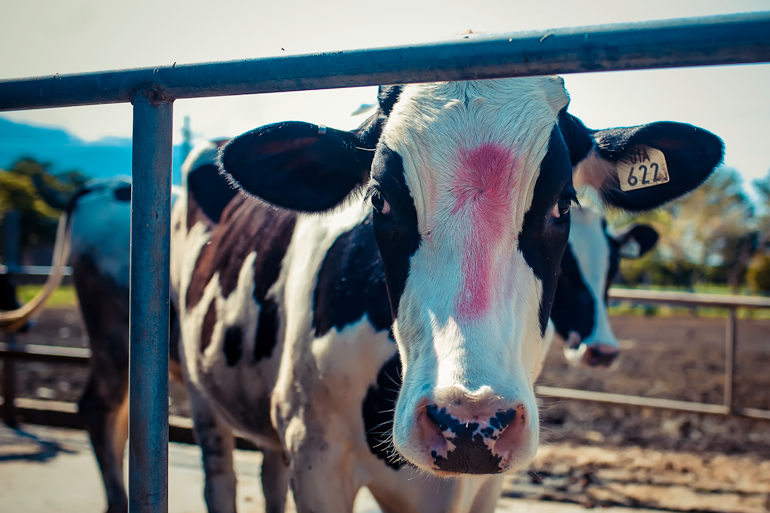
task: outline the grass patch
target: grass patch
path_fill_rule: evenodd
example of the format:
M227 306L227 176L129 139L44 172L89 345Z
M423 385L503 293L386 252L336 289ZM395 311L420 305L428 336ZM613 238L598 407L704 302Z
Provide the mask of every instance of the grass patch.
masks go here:
M74 286L70 285L64 285L58 287L53 293L45 305L51 307L58 306L73 306L77 305L77 300ZM22 304L29 302L43 287L43 285L22 285L17 287L17 292L19 300Z

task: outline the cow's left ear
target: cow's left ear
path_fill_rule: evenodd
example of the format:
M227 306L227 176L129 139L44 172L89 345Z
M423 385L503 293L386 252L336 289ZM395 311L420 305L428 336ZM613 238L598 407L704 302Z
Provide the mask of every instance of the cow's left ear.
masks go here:
M659 238L658 232L653 228L647 225L641 224L636 224L630 226L614 237L618 245L619 256L626 258L638 258L642 256L654 247Z
M710 132L688 124L669 122L658 122L641 126L594 131L588 130L577 118L567 115L560 118L560 125L569 149L574 168L573 179L576 187L588 184L599 190L604 202L623 210L635 212L653 209L681 196L701 185L722 161L724 148L721 140Z
M355 132L346 132L304 122L283 122L261 127L241 135L234 139L223 148L220 159L222 169L240 187L247 192L277 206L301 211L316 212L328 210L341 203L350 192L367 181L374 151L363 147Z

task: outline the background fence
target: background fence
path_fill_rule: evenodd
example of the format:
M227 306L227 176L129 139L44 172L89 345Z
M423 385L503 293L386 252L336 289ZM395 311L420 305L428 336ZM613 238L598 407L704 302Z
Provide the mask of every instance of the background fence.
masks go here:
M468 35L448 43L214 63L150 68L0 81L0 111L127 102L133 103L133 186L131 223L130 340L144 339L155 343L131 345L129 377L129 511L167 511L168 355L169 311L168 307L172 109L174 99L432 81L479 79L566 73L770 62L770 13L759 13L495 35Z

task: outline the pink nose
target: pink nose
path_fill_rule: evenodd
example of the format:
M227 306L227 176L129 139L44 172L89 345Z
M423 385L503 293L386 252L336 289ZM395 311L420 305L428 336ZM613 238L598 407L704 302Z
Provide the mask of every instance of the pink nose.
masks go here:
M512 455L521 444L521 440L526 424L526 410L521 404L505 409L485 413L476 405L464 408L451 405L441 405L431 402L417 410L417 427L422 448L430 458L435 469L443 472L465 474L495 474L503 472L508 468Z

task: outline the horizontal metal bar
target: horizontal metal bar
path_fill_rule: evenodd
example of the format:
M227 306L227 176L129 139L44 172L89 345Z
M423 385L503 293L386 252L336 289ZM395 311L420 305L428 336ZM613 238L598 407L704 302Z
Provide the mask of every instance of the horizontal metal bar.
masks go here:
M138 90L147 88L157 92L156 101L189 98L420 82L493 78L550 74L770 62L770 12L754 13L500 34L470 34L448 41L430 44L222 62L63 75L58 74L25 79L0 81L0 110L11 110L129 102Z
M78 429L83 429L83 421L78 412L78 407L76 403L48 400L42 400L26 398L16 398L14 402L18 415L24 422L34 424L58 427L66 427ZM193 422L190 418L173 415L169 415L169 441L196 445L193 434ZM259 449L251 442L243 438L236 436L235 443L237 449L254 451ZM0 406L4 406L4 398L0 395Z
M588 391L541 386L536 386L535 391L537 395L549 397L609 403L613 404L626 405L699 413L729 415L745 417L763 420L770 420L770 411L751 408L732 408L721 405L652 398L628 395Z
M51 266L12 266L0 265L0 275L7 274L17 276L49 276L53 269ZM73 271L72 267L66 266L62 269L62 276L68 276L72 275Z
M609 288L608 295L609 299L637 301L647 303L654 303L723 308L748 308L752 309L765 308L770 308L770 298L751 296L705 294L696 294L684 292L675 292L631 289Z
M43 400L27 398L17 398L13 401L18 408L31 409L36 409L61 413L65 413L76 414L78 411L78 405L75 403L52 400ZM0 404L5 404L5 400L4 397L0 397Z
M727 415L734 415L757 419L770 420L770 411L751 408L736 408L732 413L728 407L721 405L635 396L550 387L540 386L535 388L537 394L542 396L566 399L581 400L664 409L686 411L700 413ZM21 349L9 351L6 344L0 343L0 359L11 358L32 361L42 361L58 363L68 363L81 364L88 360L91 351L86 349L36 345L28 345ZM170 416L170 426L189 427L190 421L180 417L174 420L174 416ZM15 400L20 407L26 408L33 407L24 402L33 400L20 398ZM56 402L35 400L50 405ZM67 412L75 406L66 406Z
M79 364L87 364L91 355L91 349L28 344L11 347L5 343L0 343L0 360L18 360L54 363Z

